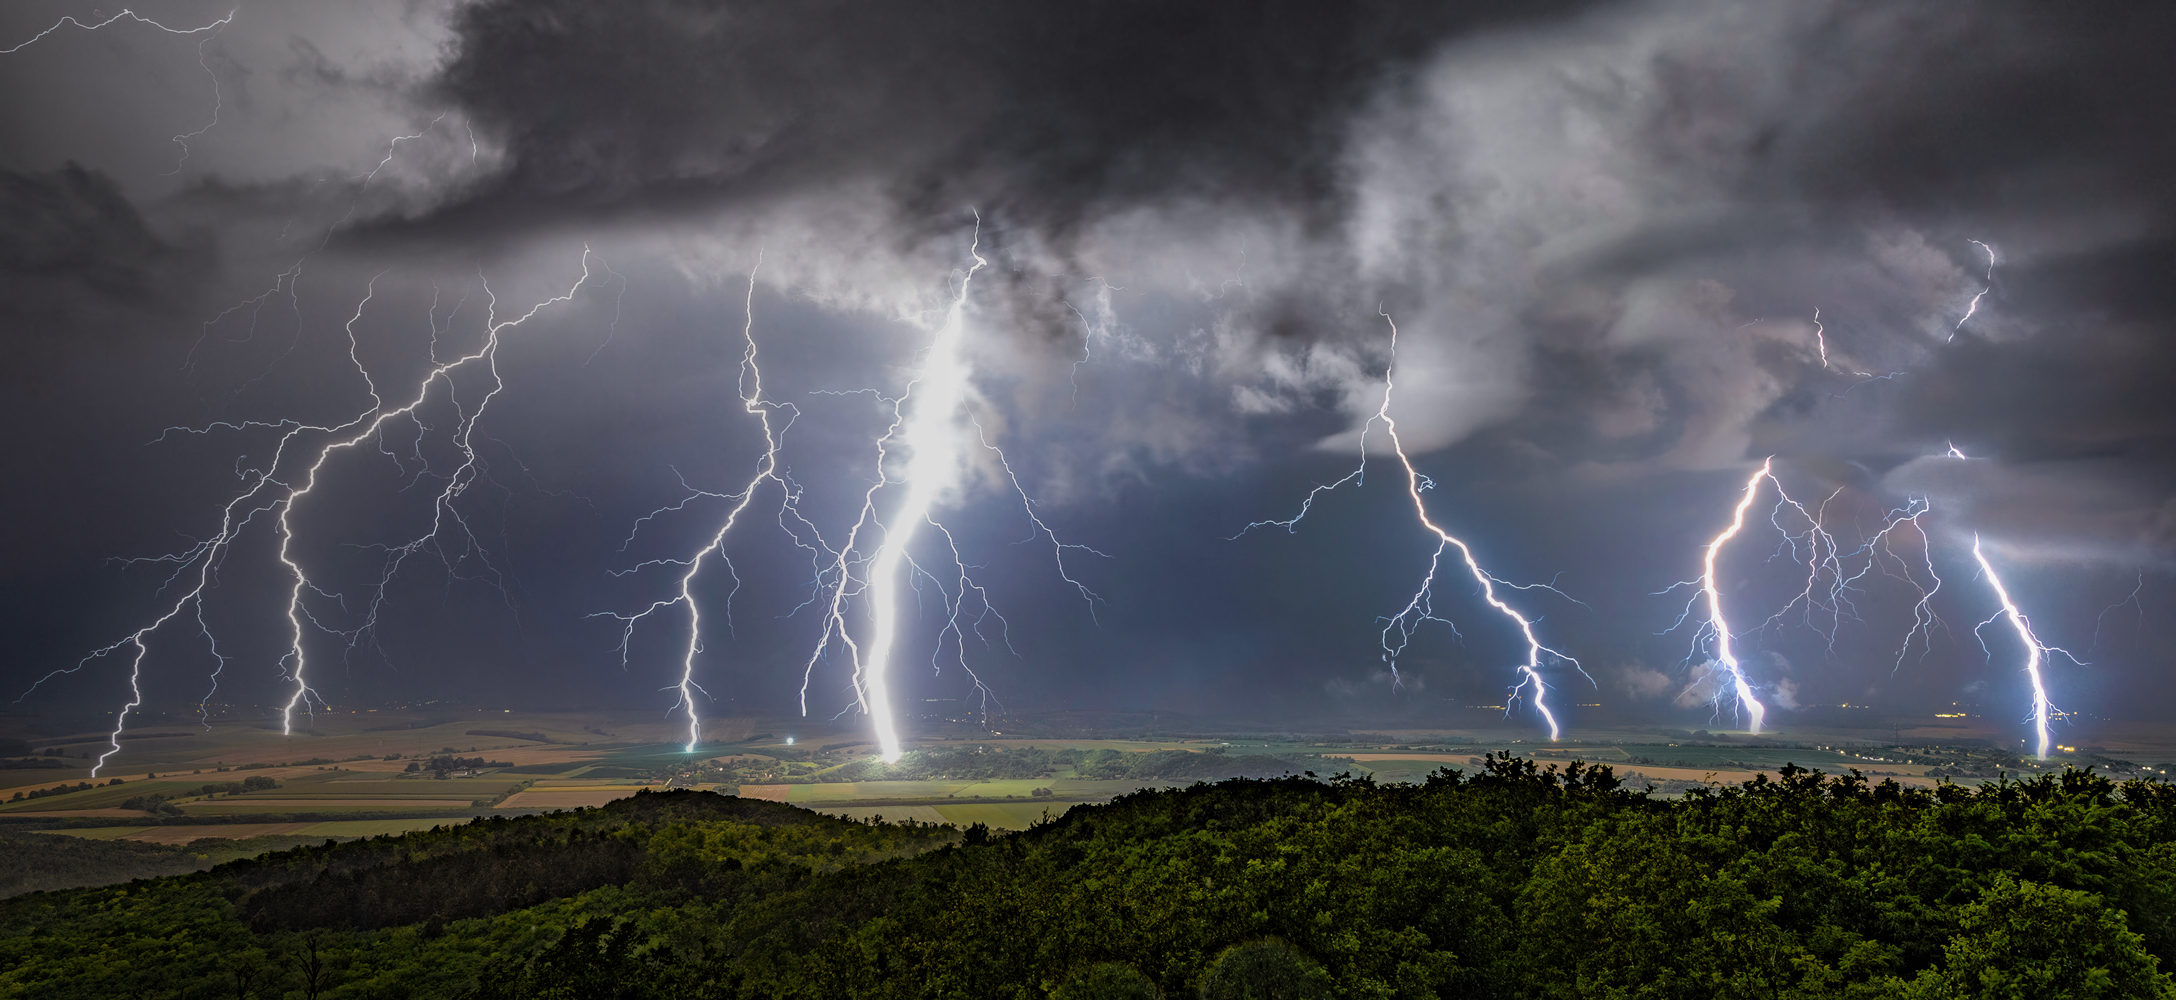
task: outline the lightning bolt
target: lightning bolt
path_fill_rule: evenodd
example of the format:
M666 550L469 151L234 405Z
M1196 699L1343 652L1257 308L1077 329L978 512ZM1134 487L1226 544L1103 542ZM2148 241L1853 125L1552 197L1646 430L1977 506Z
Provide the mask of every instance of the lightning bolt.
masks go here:
M961 458L956 442L955 416L966 401L969 371L959 352L964 338L964 307L974 276L989 262L979 254L979 221L969 253L974 262L963 275L928 348L924 366L894 405L894 419L877 445L878 479L865 494L861 512L839 552L834 569L836 582L818 642L807 667L811 673L836 637L853 661L856 700L871 720L883 762L894 763L903 753L891 707L890 668L899 634L902 563L908 561L906 550L929 515L938 494L956 479ZM852 637L846 618L848 598L866 590L873 620L865 648ZM868 563L866 574L857 581L849 562L866 528L874 526L882 538ZM906 495L887 523L876 524L875 508L878 491L894 482L904 483ZM908 458L896 481L887 465L895 442L907 448Z
M422 138L446 116L442 113L416 133L392 136L388 141L382 159L368 171L355 177L355 193L341 216L325 228L316 245L303 252L293 263L273 277L270 287L254 296L241 300L202 322L198 338L189 351L183 365L185 371L194 369L198 353L214 327L222 323L229 317L246 311L249 318L247 333L233 342L245 342L254 339L266 304L284 291L291 312L297 314L299 338L299 286L309 259L330 244L338 229L353 218L372 181L395 158L401 143ZM230 399L269 374L275 362L231 392ZM295 348L291 341L282 359ZM277 242L286 240L284 228Z
M2037 739L2037 757L2046 759L2051 739L2049 728L2050 718L2062 713L2052 707L2046 692L2042 668L2049 656L2060 655L2081 666L2085 663L2065 649L2043 643L2032 630L2028 619L2017 606L2002 579L1984 552L1979 535L1974 533L1972 555L1997 598L2000 610L1974 627L1974 633L1991 662L1992 652L1987 648L1983 629L1999 620L2006 620L2026 648L2027 660L2024 668L2033 688L2030 718L2033 722ZM1968 461L1969 457L1950 442L1943 456Z
M1869 371L1859 370L1831 360L1826 339L1825 323L1821 317L1821 310L1817 307L1813 313L1818 361L1823 372L1831 371L1851 376L1857 379L1839 393L1829 393L1830 398L1842 398L1854 390L1875 381L1893 380L1909 373L1901 371L1894 371L1878 375ZM1743 329L1760 324L1764 319L1739 327Z
M1793 608L1804 604L1803 621L1810 629L1827 637L1832 648L1842 618L1849 613L1848 598L1841 583L1844 578L1840 550L1833 535L1825 527L1828 506L1842 491L1840 487L1814 509L1809 510L1783 490L1780 483L1771 474L1768 479L1777 486L1778 499L1770 514L1770 522L1783 538L1778 555L1787 549L1793 561L1803 561L1808 570L1803 590L1762 625L1763 630L1779 623ZM1801 533L1783 527L1786 510L1794 512L1809 525ZM1828 624L1825 629L1814 620L1816 611L1828 614ZM1824 577L1831 583L1825 597L1816 594Z
M1813 314L1817 345L1821 367L1825 370L1830 369L1831 365L1828 354L1828 350L1825 338L1825 327L1820 318L1820 310L1816 308Z
M313 424L297 420L222 422L199 428L167 428L157 441L176 433L206 435L218 430L272 430L278 432L270 457L258 467L239 470L243 484L222 506L217 532L178 553L127 560L175 565L160 591L186 582L178 597L149 623L108 646L92 651L72 666L50 672L26 689L18 702L55 677L76 673L91 663L126 648L134 649L129 661L130 699L118 710L108 746L92 769L93 777L116 752L129 714L142 704L141 680L152 636L188 611L219 665L199 712L204 713L227 661L203 617L204 600L227 556L257 517L270 515L280 541L276 557L291 582L286 609L290 645L279 661L283 677L294 689L282 710L282 733L291 735L294 710L308 709L315 692L308 686L304 623L334 633L310 615L304 599L305 591L338 598L315 586L294 550L297 531L292 517L297 504L315 490L320 473L335 455L381 437L386 425L398 419L414 419L441 384L451 398L455 371L474 364L488 369L493 386L476 406L462 413L454 441L465 457L435 501L434 532L406 547L411 551L432 539L448 517L460 520L451 505L475 478L479 468L472 438L474 426L503 385L494 363L504 333L551 305L569 300L590 280L590 251L584 248L582 276L566 292L538 303L517 317L500 321L494 296L483 345L468 354L431 365L407 403L389 409L359 357L355 326L375 294L375 276L344 328L349 340L349 355L371 400L359 414L340 423ZM299 484L281 476L291 453L308 454L307 438L319 439L315 453L299 471Z
M1932 630L1943 623L1933 609L1933 600L1945 584L1933 562L1931 538L1921 520L1933 509L1927 497L1908 497L1906 507L1889 511L1884 527L1869 539L1862 550L1868 554L1868 563L1855 575L1841 582L1847 588L1879 567L1885 576L1900 580L1915 589L1918 595L1913 607L1913 623L1899 646L1891 673L1898 672L1916 640L1920 645L1923 658L1931 650ZM1918 571L1924 573L1931 585L1922 584L1911 563L1895 552L1891 535L1908 525L1918 537Z
M1975 628L1975 633L1998 620L2007 620L2026 650L2027 657L2024 669L2030 680L2033 691L2031 715L2037 737L2037 756L2043 760L2047 758L2051 740L2049 729L2050 716L2055 713L2048 699L2041 670L2045 657L2052 653L2059 653L2077 662L2067 651L2043 644L2031 629L2028 619L2017 607L2001 578L1983 551L1979 537L1975 533L1972 554L2000 603L2002 609ZM1981 639L1983 651L1987 651L1983 635Z
M472 409L467 409L457 422L452 444L461 452L462 461L446 478L445 486L433 501L433 522L428 533L395 549L394 561L382 579L389 580L406 556L435 541L450 519L469 538L469 547L484 554L453 503L478 479L480 468L473 436L476 425L505 385L496 364L503 333L524 323L549 306L571 300L591 278L591 252L585 246L582 258L583 274L565 292L536 303L515 318L500 320L496 295L483 283L488 303L485 336L482 345L469 354L433 366L420 381L410 403L386 410L374 384L356 360L372 399L372 408L344 425L323 429L336 439L322 448L304 475L302 485L291 490L279 507L277 522L281 541L277 556L292 578L287 611L291 644L280 664L295 688L282 710L282 734L291 734L293 715L298 706L306 711L315 692L307 685L304 619L310 617L302 601L305 590L325 593L313 584L293 552L294 532L291 517L297 505L315 490L320 473L334 453L355 448L378 437L390 421L413 417L429 398L431 388L443 380L452 394L451 372L474 363L488 373L490 387ZM356 344L352 319L348 327L352 361Z
M1468 543L1444 529L1430 516L1423 493L1435 485L1431 478L1419 472L1402 445L1395 419L1388 413L1394 391L1398 327L1388 313L1379 313L1388 325L1390 363L1385 367L1383 395L1378 409L1362 425L1359 465L1341 479L1311 488L1293 518L1252 522L1231 538L1235 540L1256 528L1275 526L1293 533L1320 496L1348 484L1364 485L1367 437L1375 424L1381 423L1405 475L1408 496L1418 521L1438 542L1416 591L1400 611L1388 619L1380 635L1383 659L1396 679L1396 663L1421 625L1431 621L1457 627L1433 612L1433 588L1447 552L1456 549L1459 562L1474 581L1487 604L1510 621L1525 643L1526 658L1516 669L1517 684L1510 690L1512 702L1527 694L1548 727L1551 741L1561 737L1560 724L1547 704L1548 685L1541 672L1545 657L1566 663L1586 675L1578 660L1543 644L1537 636L1535 622L1503 599L1498 589L1545 590L1566 597L1551 584L1515 584L1494 576L1481 566Z
M1731 523L1705 546L1701 577L1696 582L1699 590L1696 600L1704 600L1707 607L1707 618L1694 637L1695 656L1706 637L1714 637L1714 651L1709 662L1723 668L1730 676L1738 703L1751 717L1750 733L1759 734L1766 709L1755 696L1732 647L1734 635L1725 615L1719 586L1716 579L1716 562L1725 545L1741 532L1763 481L1772 479L1772 456L1746 480L1741 498L1734 509Z
M1722 546L1742 531L1745 517L1764 482L1774 486L1777 496L1768 521L1784 537L1776 551L1807 567L1802 589L1750 634L1762 634L1780 625L1792 609L1803 607L1802 625L1825 638L1832 656L1843 621L1859 619L1853 595L1863 593L1866 581L1877 573L1913 589L1913 623L1900 643L1893 669L1899 669L1915 644L1930 647L1933 629L1943 624L1932 606L1944 583L1932 559L1932 543L1922 519L1933 509L1926 497L1914 496L1883 515L1881 527L1847 552L1828 528L1829 507L1843 491L1841 487L1812 509L1791 497L1773 470L1772 456L1749 478L1731 526L1708 543L1702 577L1672 585L1657 594L1688 587L1698 589L1666 634L1681 626L1703 600L1708 606L1707 616L1695 634L1692 657L1698 657L1713 630L1717 651L1708 661L1729 673L1741 703L1752 698L1732 645L1738 637L1723 617L1713 566ZM1917 538L1909 559L1899 551L1898 537L1908 532ZM1746 704L1757 729L1765 714L1756 699ZM1806 522L1803 530L1785 526L1788 514Z
M210 122L192 132L174 135L170 140L181 149L175 168L167 175L178 174L191 153L187 142L203 135L218 124L223 110L223 96L218 78L208 65L205 47L240 13L237 7L223 17L204 25L191 28L177 28L141 16L127 9L96 23L86 23L65 15L53 25L30 38L11 47L0 50L0 55L13 54L66 27L72 26L87 31L97 31L124 19L147 25L163 32L182 36L202 34L207 36L198 42L199 65L212 81L214 104Z
M1114 315L1112 304L1112 292L1124 290L1112 285L1100 277L1090 278L1100 286L1092 302L1099 316L1096 321L1090 321L1080 308L1067 301L1060 302L1080 320L1083 327L1082 349L1080 358L1072 363L1069 373L1069 382L1073 391L1073 402L1077 406L1079 393L1078 374L1081 366L1093 363L1093 343L1100 337L1108 340L1113 334Z
M1997 261L1996 251L1989 245L1977 240L1969 240L1975 245L1981 248L1987 256L1987 266L1985 274L1986 283L1982 290L1972 298L1965 313L1953 328L1949 338L1944 342L1953 341L1955 336L1970 319L1975 315L1984 296L1992 290L1992 273Z
M2098 647L2102 630L2105 624L2106 616L2126 604L2132 605L2138 616L2139 629L2143 627L2143 606L2140 598L2143 588L2143 573L2141 572L2137 577L2132 591L2122 600L2104 609L2096 618L2095 628L2088 652Z
M1752 717L1752 731L1758 733L1766 712L1754 695L1731 645L1736 637L1725 617L1714 568L1721 549L1741 532L1764 481L1775 485L1779 498L1771 518L1795 556L1806 544L1808 577L1805 589L1761 627L1763 631L1800 603L1831 613L1829 631L1808 620L1809 625L1835 642L1834 626L1845 617L1856 617L1848 595L1860 590L1862 582L1877 571L1914 588L1913 621L1898 648L1893 669L1899 669L1916 644L1924 651L1931 647L1933 629L1942 624L1933 603L1945 585L1933 561L1932 540L1923 520L1933 511L1929 499L1916 495L1885 515L1882 526L1853 552L1842 553L1823 524L1828 503L1810 511L1790 498L1773 472L1772 456L1747 480L1729 526L1706 545L1702 577L1670 587L1698 586L1699 591L1678 620L1679 625L1692 615L1692 605L1705 602L1708 615L1693 639L1696 657L1712 634L1715 648L1709 662L1730 674L1736 696ZM2044 760L2050 740L2048 722L2061 713L2049 704L2042 670L2049 657L2059 655L2081 665L2083 661L2065 649L2044 643L2035 635L1975 535L1971 554L1996 595L2001 609L1973 629L1984 651L1992 658L1983 630L1997 621L2007 621L2027 648L2026 670L2033 687L2031 715L2038 740L2038 753ZM1795 535L1778 520L1786 507L1796 510L1812 527ZM1917 538L1905 554L1897 552L1896 537L1907 530ZM1966 461L1971 457L1950 442L1941 456Z
M1914 641L1931 639L1931 628L1941 623L1931 604L1943 584L1931 558L1931 544L1921 520L1932 508L1925 497L1909 497L1904 507L1885 512L1881 527L1847 553L1827 527L1829 507L1842 492L1840 487L1811 511L1790 496L1773 472L1767 478L1779 495L1769 521L1784 538L1778 552L1788 551L1794 560L1802 560L1808 569L1803 589L1762 624L1761 632L1778 625L1793 608L1803 606L1802 625L1825 637L1832 656L1843 622L1860 618L1853 596L1864 592L1864 581L1876 573L1912 588L1918 595L1914 605L1914 621L1897 653L1898 669ZM1929 583L1922 583L1918 572L1896 550L1895 536L1908 528L1918 536L1918 561ZM1808 525L1796 532L1784 526L1785 510L1793 512Z
M957 571L955 590L944 590L947 621L939 636L940 651L946 633L959 639L963 668L965 635L980 625L962 626L967 590L976 591L987 614L986 592L971 580L951 531L933 518L937 501L957 486L965 459L963 421L976 427L977 442L997 455L1031 522L1032 535L1050 542L1060 575L1093 607L1099 599L1064 565L1067 551L1105 555L1093 549L1063 542L1042 520L1002 452L983 435L981 425L968 412L972 372L962 353L966 330L965 309L974 277L990 262L980 254L980 214L968 252L974 263L961 273L952 298L933 331L922 366L901 396L892 401L892 420L876 443L878 477L864 494L859 514L820 580L828 591L820 632L805 667L801 697L804 714L809 680L835 647L851 660L856 704L871 720L882 762L895 763L904 752L892 708L891 679L899 645L906 588L937 578L914 561L910 550L925 525L942 537ZM869 607L869 629L859 640L848 619L848 608L859 597ZM903 487L903 495L887 519L878 515L878 496L889 486ZM894 461L900 448L907 453L903 463ZM863 554L875 535L874 553Z
M64 16L48 28L26 40L6 49L0 49L0 55L12 54L25 48L66 27L71 26L88 31L97 31L124 19L147 25L164 32L179 35L191 35L209 32L215 32L230 23L238 13L238 8L231 11L224 17L202 26L191 28L177 28L144 17L127 8L114 15L96 23L85 23L72 16Z
M701 609L692 589L708 558L715 554L731 573L731 564L724 553L724 543L765 484L775 484L782 493L779 521L797 545L816 553L822 538L797 510L798 489L780 473L778 457L784 434L799 412L789 404L771 403L764 398L757 343L753 335L753 299L761 264L761 254L748 276L743 333L744 347L736 385L743 412L755 418L763 434L764 449L747 484L735 495L695 491L693 496L728 499L731 506L701 549L681 559L652 560L637 567L662 564L682 567L674 594L632 614L603 613L624 622L621 649L623 667L636 622L669 608L683 606L688 610L687 637L681 661L675 710L684 710L688 725L687 753L695 751L700 735L700 721L694 696L702 690L695 680L695 659L703 650ZM652 512L643 521L685 506L687 499L677 505ZM803 539L802 529L818 539L814 547ZM801 523L800 530L785 525L788 516ZM783 414L783 423L774 423L774 414ZM725 613L730 627L730 596Z

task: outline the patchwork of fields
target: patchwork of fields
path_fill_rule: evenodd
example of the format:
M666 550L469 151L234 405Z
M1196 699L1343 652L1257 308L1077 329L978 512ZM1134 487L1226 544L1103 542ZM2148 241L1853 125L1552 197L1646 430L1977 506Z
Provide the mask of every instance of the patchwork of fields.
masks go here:
M1276 741L1016 739L977 735L923 743L956 759L1050 760L1039 776L933 780L844 780L872 773L869 743L854 741L813 747L747 728L688 753L657 720L470 712L437 716L361 713L319 716L308 731L286 737L264 722L231 722L131 736L95 780L84 755L110 749L103 738L67 737L52 741L67 767L0 770L0 827L177 844L205 836L241 838L272 833L332 837L372 836L497 815L599 806L648 788L695 787L788 803L849 818L1022 828L1085 802L1100 802L1142 788L1183 783L1158 779L1111 779L1106 752L1099 778L1081 777L1069 763L1088 751L1215 753L1243 760L1298 759L1325 778L1342 774L1385 782L1420 782L1441 767L1474 771L1485 753L1508 752L1547 763L1586 762L1611 765L1634 788L1650 783L1672 792L1697 784L1732 784L1794 764L1834 773L1851 769L1924 787L1953 757L1860 741L1749 746L1727 739L1537 743L1522 739L1461 742L1427 734L1397 734L1408 743L1309 743Z

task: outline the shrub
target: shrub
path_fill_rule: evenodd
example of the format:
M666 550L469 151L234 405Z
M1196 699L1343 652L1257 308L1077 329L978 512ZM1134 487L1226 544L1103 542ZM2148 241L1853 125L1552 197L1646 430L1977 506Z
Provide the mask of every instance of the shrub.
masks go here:
M1053 1000L1160 1000L1161 994L1151 980L1132 965L1118 962L1102 962L1071 973L1052 994Z
M1334 996L1334 982L1324 967L1283 940L1268 938L1228 948L1214 963L1203 981L1202 1000L1327 1000Z

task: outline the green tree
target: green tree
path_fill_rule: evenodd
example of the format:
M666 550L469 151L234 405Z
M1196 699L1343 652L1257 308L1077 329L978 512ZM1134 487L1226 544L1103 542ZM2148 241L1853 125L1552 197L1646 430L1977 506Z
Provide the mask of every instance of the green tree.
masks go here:
M2142 937L2130 930L2122 913L2105 906L2097 895L1999 875L1974 903L1958 908L1958 932L1945 948L1943 966L1923 972L1911 983L1907 996L1915 1000L2133 1000L2176 998L2176 984L2158 970L2158 960L2145 950Z
M1268 938L1228 948L1217 960L1203 980L1202 1000L1326 1000L1335 994L1335 982L1323 966L1280 939Z
M1160 1000L1161 994L1152 980L1132 965L1118 962L1104 962L1091 965L1072 974L1052 994L1053 1000Z

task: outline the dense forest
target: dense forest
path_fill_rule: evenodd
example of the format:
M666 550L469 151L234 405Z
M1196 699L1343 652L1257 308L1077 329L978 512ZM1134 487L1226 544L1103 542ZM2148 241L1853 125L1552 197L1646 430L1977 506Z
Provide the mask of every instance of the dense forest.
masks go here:
M0 901L0 997L597 998L1509 998L2176 998L2163 964L2176 960L2176 786L2108 780L2085 771L1929 791L1787 768L1784 777L1667 799L1623 789L1608 769L1494 757L1474 776L1443 770L1419 786L1281 777L1141 792L1015 833L826 818L784 805L687 791L644 794L606 807L291 850L191 874Z
M318 842L322 839L285 835L267 835L240 839L209 837L195 839L182 846L31 833L0 833L0 898L31 892L101 885L202 870L221 863Z

